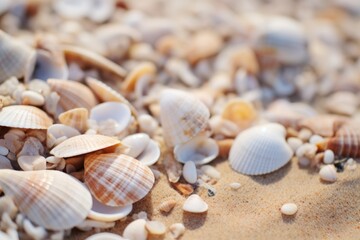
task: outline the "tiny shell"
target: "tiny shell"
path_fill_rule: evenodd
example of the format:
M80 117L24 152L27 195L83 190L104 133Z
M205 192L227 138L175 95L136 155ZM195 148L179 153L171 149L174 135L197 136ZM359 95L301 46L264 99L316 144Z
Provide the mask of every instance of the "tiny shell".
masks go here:
M137 82L142 76L147 75L154 75L156 71L156 67L153 63L149 62L145 62L136 66L128 75L122 85L122 90L126 92L133 92L137 83Z
M240 188L241 186L241 184L237 182L234 182L230 183L230 185L231 189L236 190Z
M150 141L150 139L148 135L143 133L139 133L131 135L130 135L121 140L126 145L130 147L130 151L126 153L128 155L135 158L139 156L145 149L149 143Z
M258 175L272 172L282 167L290 160L293 155L293 151L287 144L285 140L285 128L277 124L266 124L250 128L240 133L235 140L230 152L229 160L232 168L238 172L249 175ZM279 129L284 129L284 134L280 134ZM277 130L274 126L278 126Z
M187 212L196 213L202 213L207 211L208 210L208 206L206 202L198 195L196 194L191 194L186 200L183 205L183 210Z
M179 238L180 236L184 234L185 230L186 230L184 225L181 223L174 223L176 224L172 224L169 229L172 237L175 239Z
M145 226L147 231L151 234L154 235L161 235L165 234L166 230L166 226L161 222L157 221L147 221Z
M123 237L127 239L136 240L146 240L148 234L145 227L146 223L147 222L143 219L137 219L129 224L125 229L123 233Z
M104 232L100 232L102 233L97 233L85 239L86 240L127 240L119 235L112 233Z
M183 176L186 181L191 184L192 184L196 183L197 179L197 173L195 163L192 161L187 161L184 165L183 172Z
M166 200L159 205L158 209L162 212L167 213L171 211L175 206L177 203L177 201L173 199L168 199L170 200Z
M255 109L253 105L248 101L241 99L234 99L230 101L229 101L224 108L222 114L222 118L229 120L237 124L239 127L244 128L248 127L256 118L257 114Z
M282 204L281 210L280 208L282 214L287 215L294 215L297 211L298 209L296 204L292 203L287 203L283 205Z
M86 131L87 127L87 122L89 114L87 109L85 108L75 108L62 113L57 117L59 118L59 122L65 125L70 126L78 130L82 133Z
M16 105L12 106L8 106L1 109L0 114L0 126L12 127L14 128L35 129L46 129L52 124L52 120L45 112L38 108L31 106Z
M326 150L324 153L323 162L326 164L331 164L334 160L334 152L331 150Z
M337 175L336 168L332 165L326 165L321 168L319 173L321 180L328 182L335 182L337 179Z
M208 165L202 165L200 169L202 173L203 173L208 176L214 179L218 179L217 180L221 178L221 174L220 173L217 169L212 166Z
M65 158L84 154L92 152L99 150L116 145L122 144L121 142L114 138L106 136L93 134L95 135L80 135L72 137L64 141L52 149L50 153L57 157L61 157Z

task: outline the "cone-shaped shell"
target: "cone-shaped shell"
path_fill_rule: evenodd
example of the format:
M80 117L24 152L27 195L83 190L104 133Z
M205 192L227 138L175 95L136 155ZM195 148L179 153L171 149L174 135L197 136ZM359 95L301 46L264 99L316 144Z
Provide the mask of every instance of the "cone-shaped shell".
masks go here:
M13 76L20 78L25 76L25 80L29 78L34 68L36 56L35 50L31 48L11 37L2 31L0 29L0 83Z
M58 93L60 97L60 101L59 102L62 108L66 111L75 108L87 108L89 111L92 107L96 106L98 102L95 96L90 89L86 86L78 82L66 80L56 79L49 79L48 82L52 90Z
M16 105L12 106L8 106L3 108L0 112L0 126L12 127L14 128L35 129L47 129L53 122L51 118L43 111L37 107L20 105Z
M86 156L84 164L85 173L84 174L84 179L86 184L95 198L104 204L111 206L124 206L138 201L146 196L153 186L155 179L152 170L137 160L129 156L121 154L92 154L87 156Z
M56 230L63 230L71 228L79 224L87 217L92 205L92 201L90 193L78 181L62 172L49 170L39 171L25 171L27 172L8 170L0 170L0 185L6 196L12 197L15 203L23 214L35 223L47 229Z
M75 108L62 113L58 116L60 123L64 124L65 125L73 127L82 132L86 131L87 127L87 122L89 114L88 110L85 108Z
M207 125L210 115L208 108L199 100L185 92L179 90L167 89L162 92L160 102L161 111L160 114L161 122L164 132L164 136L168 145L172 146L189 141L191 139L203 130Z
M287 144L283 133L279 131L281 125L275 124L267 124L250 128L240 133L235 140L231 148L229 158L230 163L233 169L238 172L249 175L258 175L272 172L282 167L291 159L293 152ZM278 129L273 126L278 125Z
M92 152L99 150L116 145L121 144L121 142L115 138L110 137L101 135L91 134L87 134L85 135L79 135L68 139L64 141L52 149L50 153L57 157L63 157L63 158L76 156Z

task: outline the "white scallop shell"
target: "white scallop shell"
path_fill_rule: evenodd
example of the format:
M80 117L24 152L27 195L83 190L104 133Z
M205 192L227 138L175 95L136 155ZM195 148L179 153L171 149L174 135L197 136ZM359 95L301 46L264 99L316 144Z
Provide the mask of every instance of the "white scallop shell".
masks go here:
M230 163L233 169L238 172L249 175L258 175L272 172L282 167L290 160L293 155L293 152L286 142L283 133L279 130L283 128L280 124L265 124L259 126L253 127L240 133L235 140L231 148L229 158Z
M203 130L207 125L210 115L208 108L200 101L191 95L183 91L171 89L167 89L162 92L160 100L160 104L161 110L160 114L161 122L164 132L164 136L167 144L172 146L189 141L191 139Z
M215 159L219 153L219 146L215 140L202 135L199 135L187 142L182 144L176 145L174 149L174 155L177 161L184 163L188 161L193 161L196 165L200 165L208 163Z

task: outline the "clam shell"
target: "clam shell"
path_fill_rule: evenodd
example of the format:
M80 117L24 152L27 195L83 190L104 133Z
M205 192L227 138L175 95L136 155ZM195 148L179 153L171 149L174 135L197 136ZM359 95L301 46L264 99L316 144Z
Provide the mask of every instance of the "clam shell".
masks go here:
M188 161L193 161L196 165L200 165L208 163L215 159L219 153L219 147L216 141L210 138L200 135L195 137L189 141L183 144L176 145L174 149L174 154L177 161L184 163Z
M24 44L11 37L4 32L0 30L0 82L2 82L13 76L20 78L25 77L26 80L30 78L30 76L33 71L35 63L36 56L36 52L32 49Z
M50 153L57 157L63 157L63 158L76 156L92 152L99 150L116 145L120 145L121 143L120 141L114 138L106 136L94 134L95 135L79 135L68 139L64 141L52 149Z
M231 148L229 158L230 164L233 169L238 172L249 175L258 175L272 172L282 167L290 160L293 155L293 151L287 144L284 137L285 129L280 125L272 123L270 128L268 124L262 125L250 128L240 133L236 138ZM283 128L283 133L278 129ZM275 129L274 124L279 127Z
M149 62L146 62L136 66L128 75L122 85L122 90L126 92L133 92L135 89L136 84L139 79L145 75L154 75L156 71L156 67L153 63Z
M169 146L174 146L188 141L202 131L207 125L210 115L208 108L200 101L187 93L179 90L167 89L162 92L160 100L160 105L161 109L160 116L162 126L164 131L164 135L166 142Z
M71 228L81 223L87 216L90 210L92 203L91 194L78 181L67 175L59 171L43 170L45 171L30 171L24 172L9 170L0 170L0 185L6 196L12 197L14 201L19 208L21 212L25 214L31 221L45 228L57 231Z
M84 178L86 184L95 198L102 203L111 206L124 206L136 202L145 197L153 186L155 179L151 170L146 166L132 157L121 154L113 154L93 154L86 156L84 166L85 171Z
M137 155L137 159L145 165L148 166L150 166L154 164L159 160L161 153L160 148L157 142L153 140L150 140L149 143L142 153L138 156Z
M62 113L58 116L59 120L59 122L65 125L70 126L75 128L81 132L85 132L87 128L87 122L89 114L87 109L85 108L75 108Z
M136 134L130 135L121 140L126 145L130 147L129 153L128 151L126 154L126 155L136 158L145 150L148 145L150 141L150 137L146 134L142 133L138 133Z
M35 129L47 129L53 122L51 118L43 111L37 107L20 105L16 105L12 106L8 106L1 109L0 114L0 126L12 127L14 128Z
M75 108L86 108L89 110L98 104L98 102L96 98L90 89L86 86L78 82L66 80L56 79L49 79L48 82L52 90L58 93L60 97L60 101L59 102L62 107L65 111Z

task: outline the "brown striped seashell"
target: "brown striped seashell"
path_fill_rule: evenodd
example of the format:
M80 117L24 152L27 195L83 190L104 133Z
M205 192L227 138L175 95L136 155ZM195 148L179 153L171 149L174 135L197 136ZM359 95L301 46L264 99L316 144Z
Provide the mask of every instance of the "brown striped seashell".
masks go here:
M85 108L75 108L62 113L58 116L59 120L59 122L65 125L70 126L75 128L81 132L85 132L87 128L87 122L89 115L89 113L87 109Z
M85 168L84 179L86 184L95 198L102 203L111 206L124 206L138 201L146 196L153 186L155 179L152 170L137 160L129 156L121 154L111 154L92 154L85 157L84 170Z
M8 106L1 109L0 114L0 126L4 126L8 127L28 129L47 129L53 122L51 118L43 111L37 107L20 105L15 105L11 106Z
M34 69L35 64L36 54L35 50L29 47L15 39L11 37L2 31L0 29L0 82L2 82L13 76L20 78L25 77L25 81L29 79Z
M115 138L110 137L101 135L93 134L87 134L85 135L80 135L72 137L64 141L52 149L50 153L57 157L62 157L64 158L76 156L92 152L110 147L117 145L121 145L121 142Z
M151 62L146 62L139 65L138 65L129 73L125 79L125 80L122 85L122 90L125 92L133 92L137 83L137 81L141 78L146 75L154 75L156 72L156 65Z
M304 127L309 129L315 134L317 134L324 137L330 137L334 136L336 131L341 127L341 125L345 123L348 119L345 117L334 115L316 115L316 116L304 119L299 122L299 126L300 128L304 128Z
M98 104L98 102L95 96L90 89L86 86L78 82L66 80L56 79L49 79L48 82L52 90L58 93L60 97L60 101L59 102L62 108L66 111L75 108L85 108L89 110Z
M31 221L47 229L58 231L71 228L81 223L87 216L90 211L92 204L91 194L78 181L64 173L59 171L44 170L36 171L26 171L0 170L0 185L6 196L10 196L22 213L26 215Z

